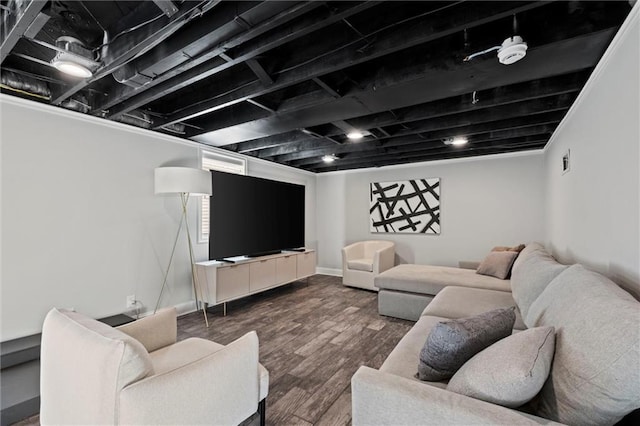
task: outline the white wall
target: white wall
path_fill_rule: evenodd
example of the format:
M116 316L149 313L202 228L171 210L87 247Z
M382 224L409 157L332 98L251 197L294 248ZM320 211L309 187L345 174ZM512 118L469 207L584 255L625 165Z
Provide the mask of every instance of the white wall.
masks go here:
M637 3L578 99L553 137L545 152L547 206L546 219L546 244L560 260L568 263L579 262L603 273L640 298L640 211L639 207L640 187L640 131L639 6ZM570 172L561 175L561 157L570 149Z
M380 239L396 241L396 262L457 266L459 260L481 260L492 247L498 245L512 245L536 240L542 241L544 234L543 156L538 153L493 156L473 159L452 160L424 163L415 165L319 174L317 180L318 232L320 236L318 262L320 268L341 269L341 247L359 240ZM441 177L441 235L392 234L374 234L369 231L369 183L424 178Z
M1 258L0 267L1 309L1 341L39 332L45 314L52 307L72 307L95 318L123 312L126 308L126 296L133 293L145 306L144 311L155 306L180 216L179 198L154 196L153 169L160 166L175 165L198 167L198 149L195 144L147 131L0 94L1 142ZM306 239L315 246L315 176L256 160L250 158L248 168L251 175L307 184ZM168 288L162 304L191 307L192 298L186 241L180 238ZM190 221L194 242L197 228L197 203L190 202ZM207 259L207 243L194 246L197 260Z

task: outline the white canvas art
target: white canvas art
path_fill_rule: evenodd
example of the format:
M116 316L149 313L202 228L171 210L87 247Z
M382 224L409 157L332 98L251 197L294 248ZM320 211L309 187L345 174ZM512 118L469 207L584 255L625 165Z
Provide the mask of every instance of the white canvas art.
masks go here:
M407 233L440 234L440 178L435 178L390 182L370 183L370 232L375 233Z

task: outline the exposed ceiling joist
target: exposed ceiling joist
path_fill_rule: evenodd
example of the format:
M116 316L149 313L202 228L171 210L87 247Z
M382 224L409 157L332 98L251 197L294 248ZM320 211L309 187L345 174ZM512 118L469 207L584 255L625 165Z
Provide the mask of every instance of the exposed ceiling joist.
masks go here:
M358 129L370 129L402 123L408 123L416 121L479 110L549 96L575 92L581 89L588 76L588 70L577 73L489 89L479 92L477 96L483 100L475 104L472 103L471 95L467 94L403 108L392 112L386 111L349 120L350 125ZM236 152L245 153L270 148L281 145L289 145L306 141L309 138L302 133L294 131L290 133L262 138L226 146L225 148ZM328 134L328 136L337 136L344 133L336 131ZM294 145L292 152L300 150L301 146Z
M192 108L187 108L169 117L163 124L167 124L191 119L243 101L249 98L261 95L299 83L307 79L320 76L404 49L434 40L471 28L524 11L543 6L546 1L524 3L520 2L499 2L493 3L489 6L483 3L475 2L465 5L464 13L447 16L447 25L443 25L443 19L437 12L415 22L408 28L395 29L388 34L364 53L355 48L347 49L342 49L332 54L278 75L276 81L273 85L266 87L259 81L239 88L230 93L217 97Z
M314 2L304 3L298 6L294 10L277 16L247 31L247 33L231 40L193 60L187 64L145 87L141 94L128 100L122 96L116 98L104 106L109 107L118 103L116 107L111 108L107 118L113 119L126 112L145 105L159 98L207 78L286 43L330 25L345 16L349 16L374 6L377 2L369 1L351 7L337 14L326 12L317 16L303 17L295 22L289 27L285 26L281 29L274 29L301 14L321 5L321 2ZM238 50L234 52L234 59L212 67L207 60L237 46ZM249 43L248 48L244 48L241 44L253 39L259 35L263 36L254 43Z
M410 1L247 1L237 2L160 0L127 2L104 0L99 2L47 1L36 16L7 25L14 4L29 8L30 0L3 0L0 48L7 49L6 34L14 40L9 53L3 51L1 92L49 104L114 120L314 172L322 172L539 149L547 143L632 8L627 1L577 0L569 2L503 1L446 2ZM494 53L474 55L500 43L511 35L519 35L528 45L525 58L509 65L501 64ZM56 58L76 58L92 62L93 77L80 81L51 66ZM468 139L465 146L449 145L451 139L457 136ZM347 137L354 130L364 134L359 140ZM330 165L322 160L328 155L335 159ZM513 28L513 14L518 18L518 29Z
M171 18L164 16L158 19L153 18L157 16L158 11L156 6L151 2L143 2L139 7L146 10L139 12L131 18L138 20L140 15L150 16L154 19L144 26L130 33L128 37L115 38L108 47L107 53L102 60L102 65L92 77L85 79L71 87L65 87L54 92L52 103L57 105L67 99L93 82L109 75L114 71L138 55L154 47L197 16L215 6L221 0L211 0L199 2L187 2L183 4L179 12ZM126 28L128 24L121 22L118 24Z
M14 9L9 8L9 11L5 10L2 11L2 28L0 32L0 64L2 63L21 38L29 29L32 24L40 14L47 2L40 0L29 0L21 2L13 2ZM38 23L44 25L46 20L39 19ZM31 32L37 32L34 28Z

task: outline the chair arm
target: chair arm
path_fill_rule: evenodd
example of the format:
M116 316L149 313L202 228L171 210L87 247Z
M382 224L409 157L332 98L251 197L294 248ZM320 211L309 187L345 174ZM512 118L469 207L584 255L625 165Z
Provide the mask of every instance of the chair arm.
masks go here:
M148 377L125 388L120 392L117 424L222 424L238 424L257 411L259 395L258 354L258 339L255 332L250 332L211 355L168 372Z
M177 339L177 313L174 307L160 310L154 314L116 328L142 343L146 350L150 352L175 343Z
M472 398L419 382L366 367L361 367L352 378L352 425L383 425L398 424L407 425L446 424L457 425L461 424L542 425L558 424L552 421Z
M395 262L395 246L391 246L387 247L377 250L374 255L373 266L373 271L376 275L389 269L393 267Z

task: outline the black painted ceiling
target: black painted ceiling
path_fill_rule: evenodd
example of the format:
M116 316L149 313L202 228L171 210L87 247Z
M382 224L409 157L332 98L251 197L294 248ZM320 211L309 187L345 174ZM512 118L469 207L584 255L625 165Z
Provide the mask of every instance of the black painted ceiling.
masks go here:
M495 2L375 1L347 2L339 1L287 2L269 1L2 1L2 37L1 54L2 92L190 139L206 144L315 172L339 170L538 149L544 147L632 7L628 1L499 1ZM86 79L69 77L48 65L58 51L51 47L61 35L80 39L98 64L94 76ZM500 44L512 35L521 35L528 45L527 57L511 65L499 64L495 51L464 62L464 57ZM444 145L443 139L465 135L469 142L463 146ZM346 132L360 130L367 135L357 142L346 138ZM321 158L333 154L337 159L328 165Z

